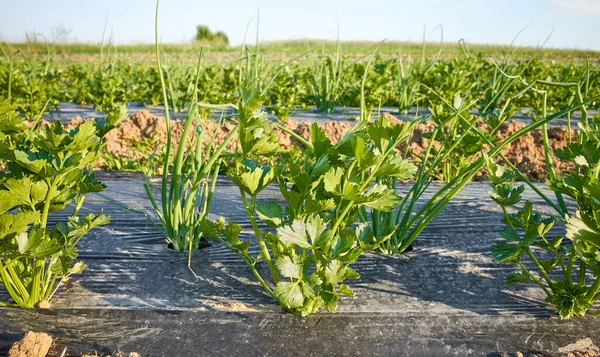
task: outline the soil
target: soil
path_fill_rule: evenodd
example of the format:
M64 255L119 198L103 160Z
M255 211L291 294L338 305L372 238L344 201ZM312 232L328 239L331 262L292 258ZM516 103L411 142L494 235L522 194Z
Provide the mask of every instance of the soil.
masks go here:
M8 357L45 357L47 354L52 344L52 337L45 333L39 333L30 331L24 336L22 340L14 344L9 351Z
M584 338L576 342L563 347L558 348L558 356L565 357L600 357L600 350L593 342L590 338ZM501 353L499 357L543 357L547 355L533 352L517 352L513 354L511 353Z
M38 308L43 309L50 309L52 307L51 303L45 300L43 300L38 303Z
M146 111L134 113L128 120L123 121L112 131L106 135L106 150L117 157L128 159L142 159L152 153L156 144L163 145L166 141L166 123L164 118L158 117ZM543 181L547 175L544 154L542 134L539 130L529 133L507 146L502 152L518 169L532 179ZM426 122L416 127L410 146L411 151L416 155L422 154L430 142L423 134L431 131L435 125L430 122ZM230 122L220 126L216 121L202 121L205 133L204 142L208 143L213 133L216 133L215 141L219 143L229 134L234 127ZM328 137L335 143L347 132L352 128L351 124L343 122L329 121L320 125ZM569 143L567 128L555 126L548 129L549 141L551 149L563 147ZM310 123L288 120L283 125L307 140L310 135ZM525 125L515 121L511 121L502 125L496 133L499 141L503 140L521 129ZM275 133L279 136L282 148L287 149L294 145L301 146L303 145L282 130L274 129ZM172 140L175 151L183 130L183 120L171 120ZM67 126L71 127L85 122L81 117L74 117ZM557 173L568 168L555 158L554 163ZM474 179L481 180L486 179L485 172L481 171ZM478 128L485 130L486 124L479 121ZM234 149L235 139L228 146L229 151ZM399 120L386 113L392 121ZM573 133L574 141L577 133Z
M136 352L132 352L127 354L125 353L119 352L110 356L113 357L141 357L141 354L140 354ZM86 355L82 355L82 357L99 357L104 355L94 354L84 354Z
M233 302L231 303L226 305L215 303L212 304L212 307L216 309L228 311L243 312L254 312L258 311L258 310L250 306L240 302Z

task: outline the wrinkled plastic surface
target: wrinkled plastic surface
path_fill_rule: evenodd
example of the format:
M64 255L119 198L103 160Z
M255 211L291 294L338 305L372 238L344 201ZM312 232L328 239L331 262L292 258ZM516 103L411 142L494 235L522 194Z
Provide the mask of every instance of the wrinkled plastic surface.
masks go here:
M309 106L309 110L304 110L299 107L297 112L291 114L290 119L300 122L316 122L337 121L341 122L354 123L356 118L360 117L360 108L350 107L338 107L331 113L319 113L314 106ZM84 118L103 117L107 115L104 112L94 111L93 105L82 105L71 103L61 103L58 107L60 111L52 111L43 117L47 120L59 120L64 123L68 123L75 115ZM409 121L420 115L426 115L431 114L427 108L412 108L408 114L400 114L397 107L383 107L373 109L373 114L384 113L388 113L402 120ZM127 108L129 115L144 110L162 118L164 115L164 106L145 107L133 102L127 103ZM524 124L529 124L532 120L525 114L530 110L527 108L523 108L520 113L516 113L513 119ZM571 124L575 129L581 117L581 113L577 111L572 113ZM184 112L170 112L171 119L185 119L186 113ZM552 121L549 125L567 125L568 121L564 118L559 118ZM220 110L213 110L213 117L218 118L222 115ZM587 115L594 116L598 112L590 108ZM270 120L278 121L275 115L270 114ZM231 109L226 112L232 114Z
M111 223L90 233L79 243L80 257L90 267L66 290L61 288L49 310L26 310L0 307L0 354L29 330L47 332L56 338L54 352L57 356L66 345L72 355L82 352L138 351L145 356L238 356L291 355L305 356L340 355L421 355L486 355L504 351L529 351L552 352L581 338L600 336L600 320L592 317L560 321L547 307L542 290L528 283L507 288L504 280L515 268L491 262L489 250L502 226L498 207L487 197L488 183L471 183L426 229L415 243L413 252L397 256L370 254L361 257L354 267L362 275L361 279L349 282L357 297L342 300L337 314L322 313L304 318L283 313L277 303L265 294L246 266L239 258L216 242L210 247L194 253L192 268L198 278L187 268L187 254L169 251L160 232L139 215L111 204L91 201L111 199L151 213L150 205L143 191L141 175L103 174L102 180L109 186L105 192L89 196L82 213L104 209L112 218ZM214 218L222 216L242 224L244 238L254 239L239 198L239 190L224 177L220 177L212 207ZM282 201L276 187L272 186L259 195L261 201ZM546 206L529 191L525 195L540 207ZM63 214L50 217L52 222L65 218ZM2 289L0 300L7 301L8 297ZM561 234L563 227L556 226L553 233Z

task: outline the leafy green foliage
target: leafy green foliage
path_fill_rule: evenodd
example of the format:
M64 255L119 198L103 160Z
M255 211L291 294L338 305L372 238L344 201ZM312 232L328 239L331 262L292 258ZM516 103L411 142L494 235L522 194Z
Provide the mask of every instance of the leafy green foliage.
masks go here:
M522 95L515 95L520 89L517 80L504 78L487 56L475 55L445 60L438 54L430 57L413 55L403 48L396 61L384 56L376 57L365 83L365 100L367 109L382 107L398 106L401 112L407 113L412 108L435 108L441 104L443 99L451 103L458 93L466 104L477 100L480 116L494 129L510 115L502 116L499 112L513 113L524 107L533 108L529 115L538 118L542 115L543 94L526 92ZM97 59L66 61L51 55L24 54L5 51L5 57L0 62L0 96L10 97L28 119L36 119L47 102L50 109L62 102L93 104L99 109L109 108L115 104L127 101L156 105L163 102L159 70L151 61L140 61L128 58L123 54L115 57L115 47L105 46L100 70ZM334 54L326 57L327 49L319 54L292 61L274 55L261 59L261 67L270 68L285 67L261 99L271 112L283 120L298 107L318 106L320 111L326 111L336 105L359 106L361 82L365 65L365 59L339 55L334 45ZM217 103L236 102L239 98L240 57L233 53L220 53L217 60L206 61L198 85L198 101ZM512 75L519 74L528 82L541 78L558 82L575 83L587 78L585 61L549 61L542 59L521 59L512 57L497 65L505 72ZM168 72L169 103L171 107L181 111L190 104L193 93L191 86L196 72L195 65L189 61L169 61L167 56L161 72ZM576 100L575 91L570 88L547 88L547 111L563 108ZM598 96L600 79L598 64L590 63L588 97ZM263 81L265 71L260 70L256 80ZM440 96L431 95L424 85L435 90ZM191 48L185 46L186 56ZM597 101L590 105L597 108Z
M409 125L393 125L383 116L369 127L363 122L359 123L336 144L332 144L319 126L315 124L311 127L310 146L306 151L291 150L277 154L278 150L256 150L271 142L272 133L262 112L247 110L240 109L240 132L252 134L238 137L242 151L239 155L244 159L228 172L228 176L239 187L243 202L256 235L261 251L255 258L248 253L249 241L239 240L241 229L233 221L227 225L222 220L215 223L206 220L203 226L207 236L219 239L247 263L264 288L288 311L303 316L323 310L336 311L340 295L353 296L353 291L344 282L348 279L357 279L360 275L350 267L362 253L374 249L385 240L376 241L373 231L365 224L357 225L359 208L368 207L390 212L400 200L394 190L384 185L371 183L380 172L405 179L410 178L416 168L396 157L395 146L406 138ZM256 198L265 187L275 180L286 202L285 209L275 202L256 204ZM266 282L255 266L262 260L266 261L272 275L272 283ZM272 228L263 231L257 226L256 216ZM277 160L279 164L265 164Z
M516 176L488 160L488 174L492 182L492 189L489 194L495 202L500 205L504 213L503 223L509 226L498 236L502 239L491 248L494 261L507 264L516 264L521 268L520 272L507 278L510 285L529 280L543 288L547 295L547 300L557 311L562 318L567 318L585 315L599 298L600 278L600 185L598 173L600 169L600 142L598 134L598 117L583 126L580 141L555 151L556 156L563 161L573 163L576 168L569 173L552 178L548 183L549 188L555 192L560 199L564 195L570 197L578 204L574 215L567 212L562 216L554 217L546 217L533 211L533 205L528 200L515 214L509 214L506 208L517 204L522 200L523 186L515 188L512 182ZM567 230L563 236L549 236L550 231L557 219L563 220ZM532 260L539 272L539 277L528 270L522 262L526 257ZM593 283L589 284L590 280L586 273L588 269L592 273ZM578 273L573 270L579 262ZM568 239L571 245L563 244Z
M105 186L95 179L94 175L90 170L99 156L103 146L102 138L123 116L109 116L106 120L90 121L67 131L59 122L51 125L27 127L15 115L14 108L6 101L0 101L0 146L3 153L1 159L9 170L0 177L0 246L2 253L0 260L0 280L17 305L28 308L35 307L41 301L49 301L60 285L69 280L72 274L79 274L86 266L80 262L72 265L78 254L76 246L80 239L92 229L107 224L110 219L101 212L80 217L79 212L87 193L104 191ZM66 222L61 222L47 228L48 214L62 210L74 201L74 210Z
M311 101L315 103L317 111L325 113L332 113L340 103L342 95L342 83L344 82L345 64L341 55L341 51L338 42L338 46L334 56L329 56L324 53L316 59L310 56L308 77L309 83L309 96Z
M267 111L274 114L280 122L285 122L289 116L297 111L296 104L303 95L306 96L305 90L303 89L302 82L301 73L298 73L297 69L292 69L290 65L285 65L277 76L272 86L267 95L267 102L269 105Z

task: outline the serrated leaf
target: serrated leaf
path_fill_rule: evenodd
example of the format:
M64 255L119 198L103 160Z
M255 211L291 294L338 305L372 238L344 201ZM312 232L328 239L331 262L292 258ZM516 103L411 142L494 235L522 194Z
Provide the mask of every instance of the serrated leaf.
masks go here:
M0 215L0 240L10 235L18 233L26 233L28 227L38 221L40 217L40 213L36 211L31 211L29 212L20 212L15 215L9 214L4 214Z
M328 199L316 200L311 197L306 198L305 211L308 214L314 213L331 210L331 209L335 208L335 201L332 199Z
M552 260L543 260L539 261L540 265L543 267L546 272L550 272L558 263L558 260L554 259L550 259Z
M294 309L303 306L304 297L301 289L298 282L279 282L275 288L274 292L278 299L281 305L289 309Z
M244 102L240 103L240 129L238 132L238 139L241 145L242 151L244 158L248 158L257 157L261 155L275 153L280 149L278 139L271 130L269 125L268 114L258 108L254 110L250 107L243 106Z
M351 297L353 297L355 294L350 288L349 286L345 284L341 284L338 291L342 294Z
M280 273L283 277L291 278L295 278L297 279L301 278L301 269L300 265L292 261L292 259L288 256L282 256L276 259L276 264L278 269Z
M324 177L324 187L327 192L339 194L341 193L341 182L343 174L343 169L339 168L332 168L328 170Z
M373 240L374 236L372 229L369 224L365 223L362 223L357 226L355 233L357 238L361 243L366 244L371 244Z
M321 157L326 154L328 150L332 147L331 141L329 139L326 135L323 129L315 122L313 122L310 129L311 144L313 145L314 151L314 157Z
M577 155L574 159L574 161L577 165L582 166L587 166L589 165L588 162L585 157L581 155Z
M310 244L308 242L305 223L295 219L291 226L289 225L277 228L277 233L279 240L287 246L292 247L297 246L303 248L310 248Z
M527 276L525 274L521 273L513 273L507 277L506 284L509 286L513 285L529 280Z
M219 237L219 230L216 223L212 221L207 218L206 218L201 221L200 227L202 234L207 238L211 239L215 239Z
M385 185L379 184L375 184L367 193L365 198L363 202L361 202L364 206L384 212L388 212L394 209L394 207L401 203L401 198L397 195L393 189L389 188Z
M8 191L2 190L0 190L0 214L2 214L8 211L21 204L22 204L22 201L17 197L12 194Z
M491 160L488 156L484 154L486 161L486 171L489 178L493 185L497 185L505 183L514 180L518 175L514 171L510 170L503 166L498 165Z
M313 178L320 176L325 173L329 169L330 165L329 159L328 159L327 155L323 155L315 162L310 171L310 176Z
M228 173L229 178L238 186L242 188L247 193L252 196L256 196L261 191L270 183L275 179L275 173L270 166L259 166L253 163L253 166L247 166L246 164L241 173L236 173L230 170Z
M105 190L106 186L99 181L95 179L95 175L93 173L89 173L84 175L82 180L77 183L77 192L81 194L85 194L95 192L101 192Z
M317 215L312 215L308 217L305 227L306 231L312 243L318 240L319 238L327 228L327 224L324 219Z
M232 221L231 221L224 226L220 233L224 235L230 243L236 243L239 239L239 234L241 233L242 229L236 222Z
M318 247L322 246L327 243L331 241L334 237L334 233L330 230L326 230L315 239L312 243L313 246Z
M333 285L334 286L340 282L345 280L346 276L346 269L343 265L339 260L331 260L327 266L325 270L324 276L325 278L325 282Z
M273 202L269 203L258 204L256 207L258 217L266 224L272 227L280 227L283 223L283 211L280 205L276 203Z
M100 143L100 139L97 135L96 128L94 121L86 121L86 122L72 129L70 133L73 139L66 149L72 152L77 152L82 151L97 145Z
M407 160L403 159L399 156L393 156L387 160L380 166L375 175L375 176L380 177L382 176L387 177L397 177L401 180L409 180L413 178L418 168L411 162Z
M503 231L498 234L499 237L511 241L519 241L522 239L521 238L517 232L512 228L505 228Z
M348 279L355 280L360 278L360 274L353 269L349 267L346 268L345 277Z
M524 186L522 185L514 189L512 183L501 183L503 184L493 185L493 191L488 191L491 198L498 204L502 206L508 206L513 205L521 201L522 197L521 196L524 190Z
M520 262L522 256L524 252L523 248L516 244L512 244L504 242L499 242L495 244L491 248L493 259L494 261L502 263L511 263Z
M23 256L33 258L44 258L60 252L61 248L60 244L55 240L47 239L46 232L42 229L34 229L36 228L30 230L28 234L21 234L17 237L18 249L19 253Z
M68 271L69 274L81 274L88 266L84 263L80 261L80 262L75 263L73 267L71 267Z
M379 150L379 152L384 153L393 148L391 146L395 141L400 141L407 133L406 129L409 128L403 124L399 125L391 124L385 116L379 116L372 125L367 126L367 131L371 139Z
M354 231L348 228L346 228L340 232L340 234L333 248L332 255L333 258L337 258L338 256L347 252L354 246L356 237Z
M567 217L566 228L566 237L571 240L578 256L585 262L591 265L600 265L600 254L598 253L600 249L600 230L591 227L582 220L578 210L575 217Z
M353 141L354 151L354 155L357 162L359 166L362 170L366 170L376 164L376 156L367 146L365 141L362 137L356 136Z
M19 150L15 150L14 153L15 159L15 163L24 168L28 170L45 178L56 174L56 171L50 166L46 160L40 159L33 153L26 153Z

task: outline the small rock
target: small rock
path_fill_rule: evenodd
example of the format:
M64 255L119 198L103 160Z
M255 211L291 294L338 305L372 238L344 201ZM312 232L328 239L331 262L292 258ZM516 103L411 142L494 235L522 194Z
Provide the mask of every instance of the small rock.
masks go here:
M15 343L11 348L8 354L8 357L45 357L47 354L52 344L52 337L45 333L38 333L30 331L25 335L21 341Z
M520 352L517 351L515 354L515 357L524 357L524 355Z

